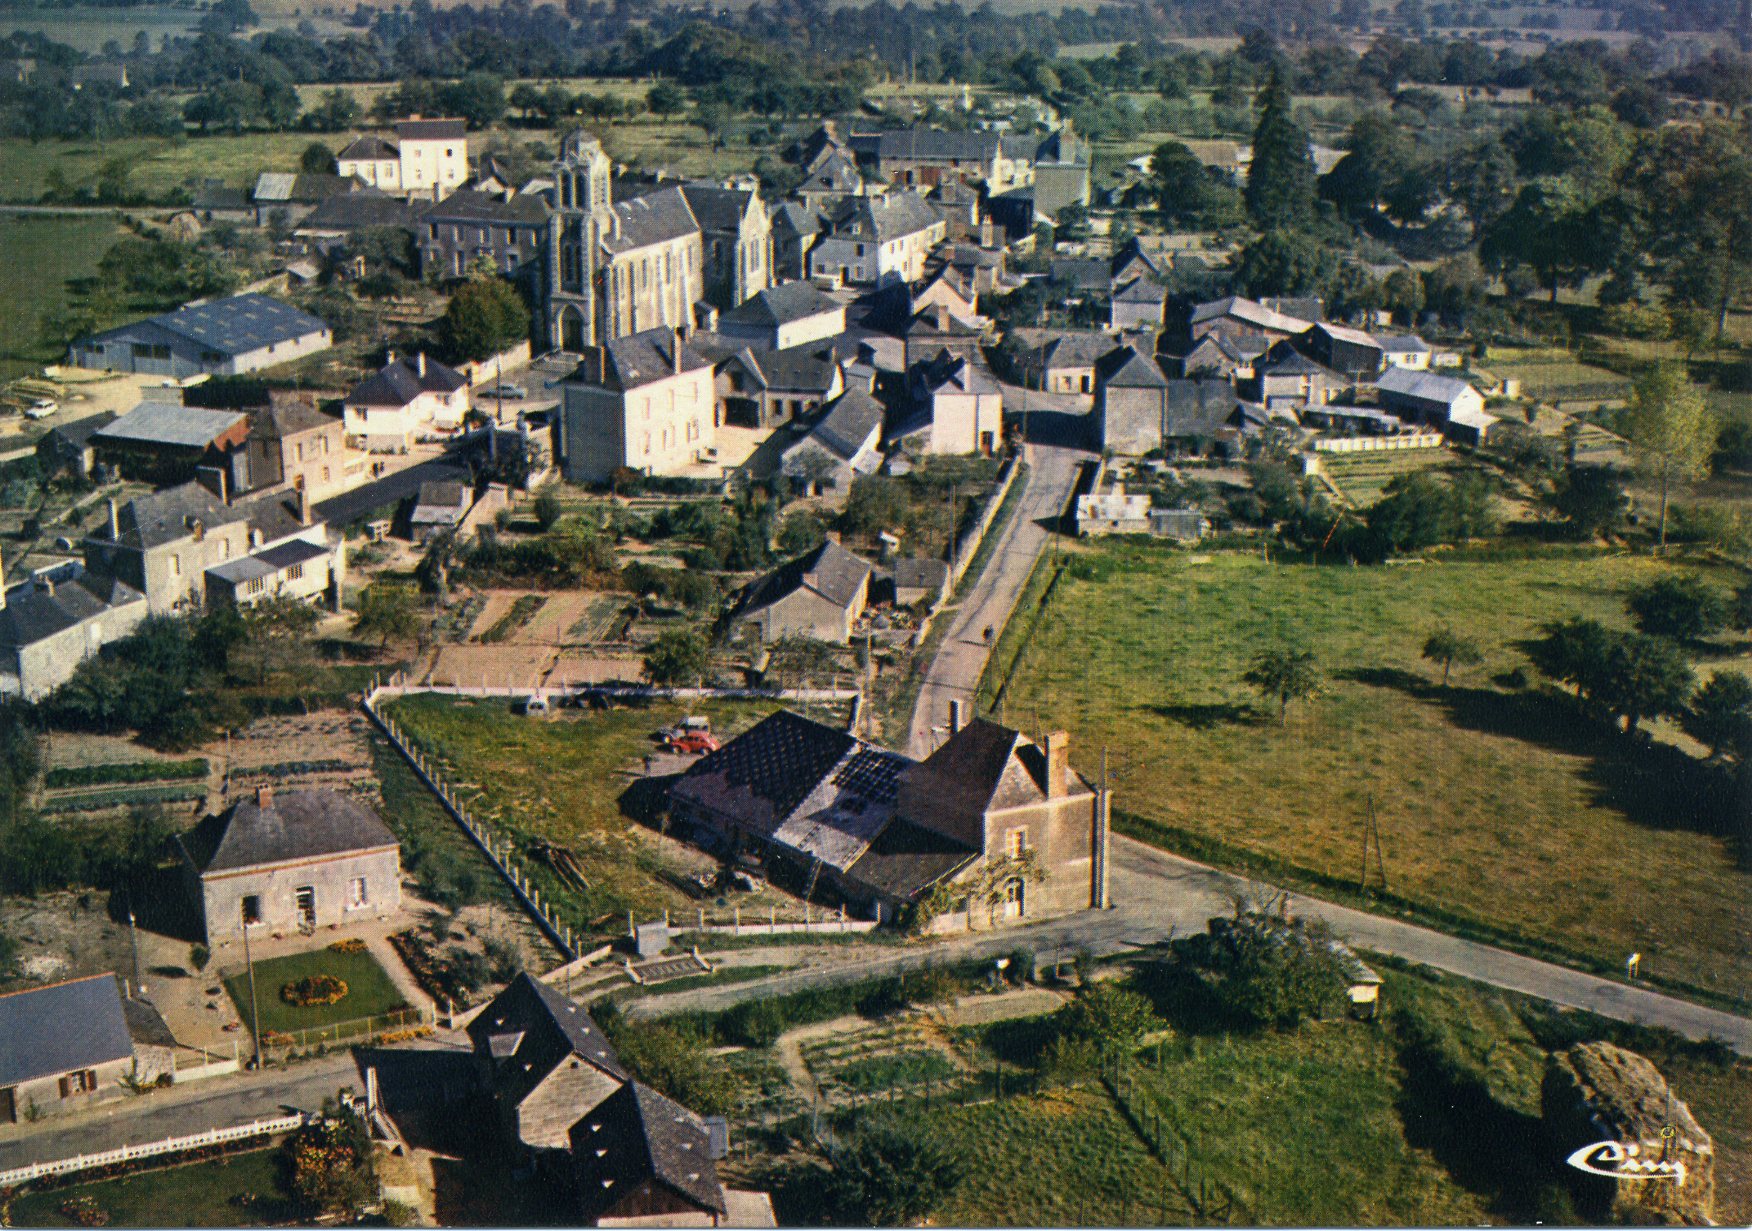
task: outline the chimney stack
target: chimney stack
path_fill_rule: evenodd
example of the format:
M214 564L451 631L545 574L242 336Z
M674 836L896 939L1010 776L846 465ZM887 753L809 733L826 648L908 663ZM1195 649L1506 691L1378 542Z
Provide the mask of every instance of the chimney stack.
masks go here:
M676 376L682 373L682 353L685 336L680 328L676 328L672 334L672 371Z
M296 490L298 518L300 525L307 526L312 525L312 516L311 503L308 491L301 482Z
M423 351L419 351L416 356L416 371L419 376L424 378L427 372L426 357Z
M393 366L398 360L397 352L392 349L386 352L386 366Z
M112 542L119 540L119 518L118 507L116 499L112 497L107 501L108 525L108 531L109 537Z
M959 733L965 723L965 701L958 698L949 700L949 732L952 737Z
M1061 798L1067 793L1069 776L1069 734L1061 730L1048 733L1045 738L1047 793L1048 798Z
M256 791L256 805L262 809L267 809L272 805L273 793L271 786L261 784Z

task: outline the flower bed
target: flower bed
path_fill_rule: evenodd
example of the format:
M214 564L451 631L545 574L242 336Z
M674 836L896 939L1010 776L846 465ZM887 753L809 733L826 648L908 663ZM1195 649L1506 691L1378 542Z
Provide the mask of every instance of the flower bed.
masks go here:
M281 996L287 1003L301 1007L325 1006L338 1003L348 995L348 984L334 975L314 974L286 983L281 990Z
M328 946L329 950L339 953L362 953L367 951L367 945L363 940L356 938L347 938L332 943Z

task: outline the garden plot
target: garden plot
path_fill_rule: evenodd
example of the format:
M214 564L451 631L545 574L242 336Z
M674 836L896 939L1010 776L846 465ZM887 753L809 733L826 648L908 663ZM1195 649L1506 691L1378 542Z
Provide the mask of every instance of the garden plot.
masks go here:
M329 712L303 716L276 717L258 720L226 740L220 740L206 750L210 762L227 775L231 795L265 785L284 790L323 789L346 793L378 793L368 738L368 720L355 714Z
M522 627L513 632L509 639L517 644L546 645L563 644L567 639L567 631L582 618L590 606L594 596L587 592L565 592L548 596L546 601Z
M446 645L438 651L426 676L425 683L443 686L474 686L532 688L541 685L555 664L556 651L553 647L511 644L493 645L471 645Z
M832 1036L800 1043L800 1055L825 1104L845 1104L882 1096L916 1091L927 1085L944 1092L971 1074L965 1061L949 1046L933 1016L915 1014L891 1021L848 1030L836 1029Z

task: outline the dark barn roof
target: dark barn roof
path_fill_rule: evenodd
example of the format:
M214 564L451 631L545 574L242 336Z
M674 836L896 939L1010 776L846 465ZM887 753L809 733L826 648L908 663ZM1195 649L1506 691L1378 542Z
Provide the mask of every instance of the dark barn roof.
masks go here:
M562 993L522 971L465 1028L477 1053L493 1056L496 1063L503 1063L504 1092L513 1104L520 1103L552 1070L575 1054L623 1082L627 1076L606 1036L583 1007Z
M574 1124L569 1134L578 1174L577 1192L587 1217L600 1214L647 1180L657 1182L702 1209L721 1215L727 1212L725 1193L711 1155L709 1135L703 1122L694 1113L639 1082L629 1081Z

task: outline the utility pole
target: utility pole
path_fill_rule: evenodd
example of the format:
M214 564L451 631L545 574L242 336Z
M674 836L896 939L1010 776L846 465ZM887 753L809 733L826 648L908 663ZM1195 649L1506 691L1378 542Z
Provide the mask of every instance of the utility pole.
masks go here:
M243 931L247 974L250 997L252 1038L254 1051L253 1068L259 1070L261 1066L261 1039L259 1021L259 1010L256 983L249 941L249 920L245 918L242 925Z
M132 953L134 997L144 997L148 990L142 982L136 928L136 916L131 904L131 891L130 889L128 913L129 932Z

